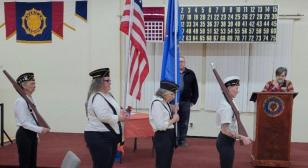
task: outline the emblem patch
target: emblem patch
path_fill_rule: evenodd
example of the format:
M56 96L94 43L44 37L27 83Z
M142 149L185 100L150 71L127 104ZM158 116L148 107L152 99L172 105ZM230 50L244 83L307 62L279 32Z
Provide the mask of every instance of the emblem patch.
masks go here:
M273 118L278 116L283 112L284 108L284 103L282 99L276 96L273 96L266 98L263 104L263 109L266 114L270 117L274 117Z
M34 37L43 33L44 29L47 27L46 22L46 18L42 12L41 10L37 10L33 8L31 10L27 10L22 18L22 26L26 33L27 34L31 35Z

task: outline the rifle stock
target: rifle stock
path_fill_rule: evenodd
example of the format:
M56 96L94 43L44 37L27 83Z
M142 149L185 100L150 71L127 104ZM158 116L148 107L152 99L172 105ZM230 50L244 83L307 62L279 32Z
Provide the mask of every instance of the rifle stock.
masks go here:
M244 136L248 136L248 135L244 126L240 119L240 115L238 110L233 101L232 102L232 98L229 93L227 89L215 68L213 63L211 63L212 68L215 76L223 92L224 96L226 99L228 103L229 103L236 118L238 126L238 130L239 134Z
M34 116L34 120L38 123L38 125L43 127L48 128L50 129L49 125L47 123L39 113L36 107L26 95L24 91L22 89L17 83L6 70L3 70L3 72L8 79L11 83L15 89L20 95L27 103L35 114L36 118Z

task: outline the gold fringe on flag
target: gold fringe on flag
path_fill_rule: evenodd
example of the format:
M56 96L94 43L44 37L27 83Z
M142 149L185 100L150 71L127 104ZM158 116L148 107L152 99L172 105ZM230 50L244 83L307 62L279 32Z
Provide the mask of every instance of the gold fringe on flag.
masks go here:
M86 23L87 23L87 20L83 17L77 14L75 14L76 17L80 19Z
M8 40L13 36L16 34L16 30L8 36L7 35L6 40Z
M63 36L62 36L57 33L53 31L51 32L59 38L63 40Z
M19 43L23 43L34 44L41 44L52 43L52 41L51 40L45 41L31 41L19 40L15 40Z

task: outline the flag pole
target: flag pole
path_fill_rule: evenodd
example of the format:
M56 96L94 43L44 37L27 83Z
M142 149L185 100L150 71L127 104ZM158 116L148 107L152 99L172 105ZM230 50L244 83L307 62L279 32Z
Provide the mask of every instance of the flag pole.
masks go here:
M133 6L133 1L135 0L130 0L130 12L129 21L128 36L126 38L126 47L125 51L126 55L126 63L125 63L126 65L125 70L126 68L125 82L124 80L125 84L124 99L123 103L124 101L124 107L122 108L126 108L127 107L128 95L128 84L129 68L129 64L131 57L130 49L131 43L130 39L131 33L132 24Z
M177 54L178 44L177 40L178 30L178 1L176 0L174 2L174 23L175 33L174 37L175 43L174 51L175 55L175 74L175 83L178 84L178 66L178 61ZM175 126L176 146L180 145L179 144L178 129L178 123L176 123ZM179 104L179 94L178 90L175 95L175 106L178 106Z
M177 39L178 41L177 37L178 39L177 35L178 31L178 10L177 6L178 1L176 0L174 2L174 21L175 25L174 23L175 33L174 37L175 45L174 49L175 57L175 72L174 70L175 78L175 83L178 84L178 73L177 75L178 69L178 63L177 52L178 44ZM176 94L175 100L176 98L175 102L176 106L179 102L178 99L178 91Z

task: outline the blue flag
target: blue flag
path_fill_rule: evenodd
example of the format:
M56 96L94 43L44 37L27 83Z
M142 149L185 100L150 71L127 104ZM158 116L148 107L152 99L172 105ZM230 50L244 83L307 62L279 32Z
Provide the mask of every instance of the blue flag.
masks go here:
M180 58L179 46L179 41L182 40L183 35L182 30L180 17L179 12L180 12L178 2L177 0L169 0L168 3L168 8L166 29L164 45L163 56L162 65L161 76L161 80L165 80L170 81L176 83L179 87L180 83L180 68L179 64L180 64L179 58ZM177 95L176 104L179 100L179 91Z
M52 27L52 3L50 2L33 2L29 3L25 2L16 2L16 27L17 41L24 42L32 42L36 43L45 42L51 42L52 37L51 33Z

